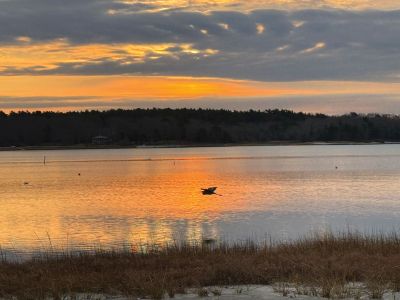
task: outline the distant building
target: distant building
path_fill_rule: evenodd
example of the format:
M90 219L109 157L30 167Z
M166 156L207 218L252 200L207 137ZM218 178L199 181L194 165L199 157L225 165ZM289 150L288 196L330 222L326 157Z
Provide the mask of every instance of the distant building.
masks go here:
M109 137L101 135L99 135L92 138L92 144L101 145L103 145L110 144L112 140Z

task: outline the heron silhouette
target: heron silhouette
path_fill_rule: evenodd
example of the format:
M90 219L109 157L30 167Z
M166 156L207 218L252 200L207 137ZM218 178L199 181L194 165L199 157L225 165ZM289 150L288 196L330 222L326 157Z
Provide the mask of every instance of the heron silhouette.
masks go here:
M214 195L223 196L221 195L216 193L216 191L217 187L211 187L207 188L202 188L201 190L203 195Z

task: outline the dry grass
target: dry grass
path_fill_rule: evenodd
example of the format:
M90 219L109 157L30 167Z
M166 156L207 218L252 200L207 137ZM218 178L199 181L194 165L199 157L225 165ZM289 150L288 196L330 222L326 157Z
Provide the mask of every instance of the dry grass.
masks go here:
M322 296L330 298L342 298L350 295L357 298L347 284L361 281L372 298L380 298L386 290L400 291L400 239L396 234L367 236L359 234L347 233L338 235L315 236L287 243L260 245L249 242L233 245L221 244L216 246L204 245L174 245L158 250L142 252L102 252L74 254L45 255L20 263L5 261L0 262L0 297L24 299L43 299L47 298L60 299L64 296L80 293L99 293L135 296L149 296L159 300L166 294L172 296L177 293L182 293L188 288L196 288L200 293L204 293L203 286L214 286L260 284L276 284L282 293L288 293L290 288L294 288L297 293Z

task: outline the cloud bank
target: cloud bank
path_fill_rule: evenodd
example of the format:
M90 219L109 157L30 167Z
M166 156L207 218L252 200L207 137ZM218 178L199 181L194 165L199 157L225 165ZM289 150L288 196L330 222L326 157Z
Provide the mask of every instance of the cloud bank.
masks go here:
M360 113L383 113L400 114L400 106L398 105L400 97L396 95L386 95L374 94L368 95L351 94L349 95L333 96L329 95L321 96L305 96L254 98L220 99L217 101L213 98L171 100L167 101L128 99L114 99L112 102L94 97L74 97L51 97L47 98L41 97L0 97L0 108L6 111L31 110L46 110L61 111L90 109L103 110L111 109L116 107L125 109L140 108L201 108L245 110L254 109L254 110L277 109L291 109L297 111L316 112L334 115L348 113L354 111ZM379 104L375 99L379 98Z
M156 10L156 3L150 4L101 0L71 0L67 2L60 0L2 0L0 4L0 57L2 46L18 45L23 48L32 45L47 45L61 40L70 47L82 47L96 44L113 47L112 51L106 55L84 60L72 59L53 62L52 66L4 64L0 67L0 74L7 75L56 74L79 75L108 75L115 74L217 77L266 81L345 80L398 82L400 78L400 10L368 10L356 11L332 9L328 10L256 10L241 12L233 10L200 12L183 10ZM138 57L118 45L138 45L155 46L162 44L172 45L160 53L150 48Z

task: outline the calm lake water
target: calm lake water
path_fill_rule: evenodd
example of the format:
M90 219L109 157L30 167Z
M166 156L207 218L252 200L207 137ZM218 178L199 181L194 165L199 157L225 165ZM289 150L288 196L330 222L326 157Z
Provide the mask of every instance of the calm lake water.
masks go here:
M315 231L356 229L363 231L392 231L400 228L400 145L312 145L308 146L270 146L213 148L148 149L98 150L34 151L0 152L0 244L2 248L20 251L30 251L52 247L59 249L99 246L108 247L149 242L167 242L175 240L199 240L206 238L237 240L250 238L262 240L268 237L275 239L290 239ZM203 196L199 188L218 185L218 192L223 196ZM43 164L44 155L48 163Z

